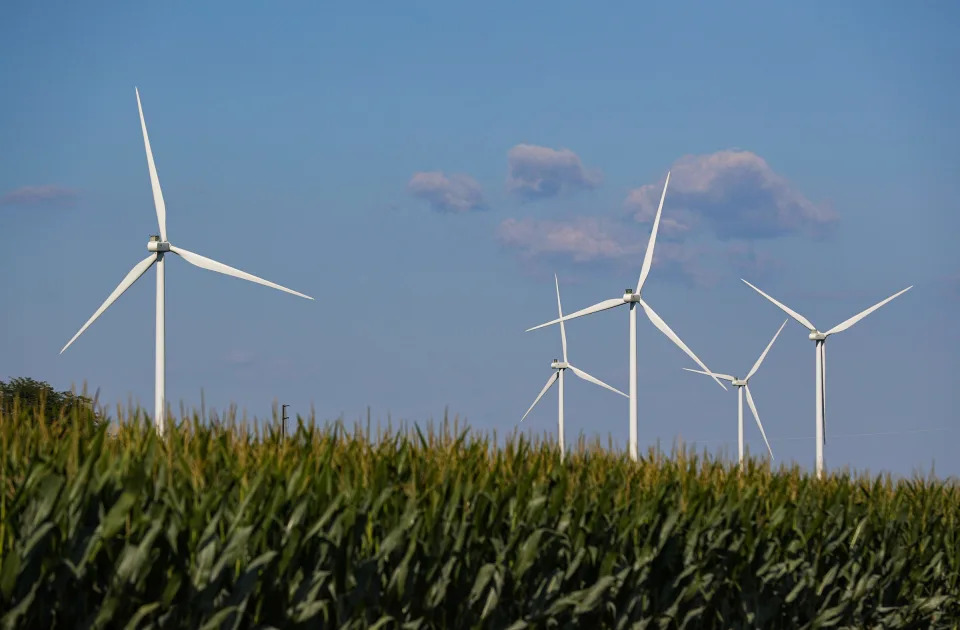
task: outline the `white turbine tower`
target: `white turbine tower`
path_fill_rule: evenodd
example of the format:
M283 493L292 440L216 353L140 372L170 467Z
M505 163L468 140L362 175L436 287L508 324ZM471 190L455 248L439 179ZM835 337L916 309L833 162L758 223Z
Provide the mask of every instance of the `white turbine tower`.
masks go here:
M743 394L746 393L747 401L763 437L771 459L774 457L761 422L752 396L748 384L749 379L754 376L776 339L786 324L788 320L785 320L748 373L742 380L730 375L708 372L686 368L682 368L688 371L717 377L730 382L737 388L738 396L738 460L741 470L743 469L744 446L743 441Z
M554 359L550 367L555 370L533 403L521 419L521 423L555 382L559 382L558 440L560 447L561 456L563 456L565 447L564 436L564 372L568 369L582 379L593 383L626 397L627 395L572 365L568 362L566 337L564 325L561 320L561 335L563 358L561 362ZM559 317L563 318L558 281L555 274Z
M642 288L651 268L655 244L664 200L670 176L668 172L641 269L640 275L635 291L628 288L621 297L606 300L561 318L530 328L527 332L564 321L624 305L629 305L629 389L630 393L629 430L629 452L632 459L637 460L637 369L636 336L637 325L636 304L640 305L651 322L705 371L711 372L706 366L683 342L663 320L641 297ZM713 378L722 388L727 389L718 379Z
M774 304L799 323L810 331L808 338L815 342L815 400L816 442L816 476L821 479L823 472L823 447L826 441L825 434L825 343L828 336L846 330L874 311L910 289L912 285L900 291L830 329L822 333L807 319L762 291L742 278L745 283Z
M156 299L156 342L155 411L154 421L158 431L162 434L165 428L165 304L164 300L165 268L164 253L169 252L179 255L188 262L198 267L260 284L312 300L313 298L208 258L173 245L167 241L165 205L160 186L144 119L138 90L135 88L154 201L159 225L159 236L151 236L147 246L150 255L135 265L99 308L62 349L61 354L114 302L152 266L156 264L157 276Z

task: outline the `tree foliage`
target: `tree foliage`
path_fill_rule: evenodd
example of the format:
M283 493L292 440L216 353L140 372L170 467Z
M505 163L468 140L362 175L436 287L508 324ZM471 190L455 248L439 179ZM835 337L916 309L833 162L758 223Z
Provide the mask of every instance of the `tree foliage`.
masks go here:
M53 427L62 428L80 409L90 409L94 403L88 396L71 391L58 391L46 381L38 381L29 377L16 377L7 382L0 381L0 410L6 411L12 417L18 417L27 422L41 422ZM93 425L99 424L100 416L95 412L92 418ZM87 421L91 420L90 415L84 415ZM22 410L24 413L18 413L14 410Z

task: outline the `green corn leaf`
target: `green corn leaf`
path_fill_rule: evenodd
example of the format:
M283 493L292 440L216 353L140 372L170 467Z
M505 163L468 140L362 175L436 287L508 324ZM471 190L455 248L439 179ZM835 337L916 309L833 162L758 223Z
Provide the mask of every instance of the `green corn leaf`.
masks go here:
M104 518L101 523L102 530L101 534L102 538L107 539L112 538L125 524L126 518L132 507L139 499L139 494L125 490L110 509Z
M2 565L0 565L0 594L2 594L4 600L9 600L16 586L21 564L20 556L16 549L11 549L6 552Z
M137 611L130 619L124 627L125 630L137 630L142 627L143 620L149 615L161 607L161 602L153 602L139 607Z

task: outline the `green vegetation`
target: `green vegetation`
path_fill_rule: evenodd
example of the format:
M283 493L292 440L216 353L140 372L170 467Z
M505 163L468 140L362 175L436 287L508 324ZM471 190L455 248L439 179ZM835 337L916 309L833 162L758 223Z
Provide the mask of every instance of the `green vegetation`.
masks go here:
M6 412L9 417L29 417L30 421L44 423L52 430L58 434L64 430L65 420L75 408L86 407L92 409L95 404L85 393L78 394L71 391L57 392L49 383L26 377L16 377L5 383L0 380L0 413ZM98 413L83 415L95 426L101 421ZM29 410L30 414L24 415L20 414L20 409Z
M513 436L498 450L493 440L444 425L438 430L380 433L304 423L283 441L273 425L264 427L186 418L161 441L139 412L129 410L116 430L91 429L91 409L76 405L63 434L57 437L26 410L0 412L0 625L6 628L108 627L113 628L546 628L807 628L822 627L957 628L960 618L960 489L954 482L832 476L820 482L795 470L773 471L754 461L741 476L733 465L680 452L668 459L650 454L638 464L584 443L562 463L554 446Z

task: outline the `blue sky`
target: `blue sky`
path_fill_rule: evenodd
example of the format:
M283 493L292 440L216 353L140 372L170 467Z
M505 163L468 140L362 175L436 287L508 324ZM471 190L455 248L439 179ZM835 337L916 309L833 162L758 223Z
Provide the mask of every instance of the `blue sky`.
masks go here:
M560 350L559 330L523 331L556 315L553 274L559 274L565 311L583 308L636 284L659 188L672 168L655 263L643 296L711 369L738 374L748 370L784 317L738 279L744 277L826 329L909 284L915 288L828 342L828 467L960 474L956 455L960 256L955 251L960 163L957 8L951 4L785 3L543 4L369 3L338 6L316 3L103 3L96 9L67 2L7 2L0 17L0 378L29 375L65 388L86 380L109 402L137 401L152 409L154 274L150 271L62 355L58 352L145 251L147 237L157 231L134 94L139 86L167 208L168 237L176 244L316 297L314 303L192 267L178 258L167 264L167 395L171 402L221 408L232 402L256 416L268 415L274 398L322 418L374 416L421 420L441 416L445 405L478 428L508 433L543 385ZM639 335L640 448L681 438L713 451L736 452L736 396L681 368L695 366L641 315ZM813 466L813 345L800 325L790 321L750 385L778 461ZM627 390L626 311L618 308L568 326L571 362L620 389ZM627 441L627 401L580 380L567 385L566 432ZM521 428L555 433L556 397L550 393ZM744 434L753 453L765 447L748 415Z

